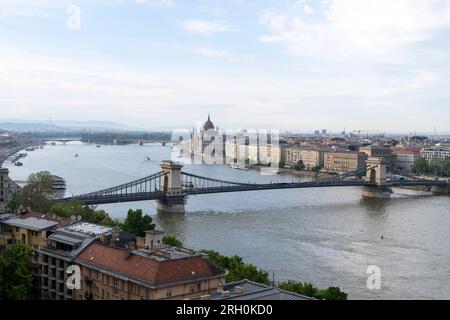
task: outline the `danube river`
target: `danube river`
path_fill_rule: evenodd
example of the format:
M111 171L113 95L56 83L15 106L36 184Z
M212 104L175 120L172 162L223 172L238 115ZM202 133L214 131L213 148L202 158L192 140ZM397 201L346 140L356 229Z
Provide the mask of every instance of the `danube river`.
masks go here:
M446 196L436 197L424 192L395 189L391 200L362 200L360 187L265 191L193 196L189 198L186 215L156 215L155 202L143 202L101 206L115 218L124 218L128 209L142 208L147 214L151 214L159 227L182 240L187 247L213 249L227 255L239 255L270 273L274 272L276 281L293 280L310 282L320 287L339 286L349 293L351 299L450 299L450 198ZM42 150L31 152L22 160L24 167L16 167L10 162L4 162L14 180L25 180L30 173L45 170L65 178L68 186L66 195L85 193L131 181L160 171L159 162L171 158L171 147L157 144L96 147L88 144L72 143L65 145L47 146ZM300 179L289 175L263 176L258 171L241 171L222 166L185 165L184 171L214 178L243 182L289 181ZM377 265L381 270L381 290L371 290L367 288L367 267Z

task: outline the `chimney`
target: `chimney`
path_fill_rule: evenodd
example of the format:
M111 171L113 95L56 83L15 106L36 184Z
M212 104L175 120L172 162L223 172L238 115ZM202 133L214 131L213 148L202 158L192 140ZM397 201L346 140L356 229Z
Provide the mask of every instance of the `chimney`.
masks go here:
M150 250L154 250L162 246L163 243L164 231L152 230L150 231L146 231L145 246L145 248Z
M105 243L106 241L106 237L104 233L100 234L99 238L100 242Z
M141 237L137 237L136 240L136 245L137 249L141 249L145 248L145 238Z
M230 291L224 291L221 293L221 297L224 298L230 297L231 295Z
M244 288L239 286L236 286L234 289L234 293L237 294L243 294L244 292Z

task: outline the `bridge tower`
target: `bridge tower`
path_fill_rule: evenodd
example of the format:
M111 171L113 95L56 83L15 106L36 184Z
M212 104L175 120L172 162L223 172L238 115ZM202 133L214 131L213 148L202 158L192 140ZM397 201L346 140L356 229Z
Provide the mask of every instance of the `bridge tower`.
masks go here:
M157 209L158 213L174 213L181 214L185 213L185 201L186 197L183 193L182 187L181 172L183 165L169 160L165 160L160 165L163 172L167 173L161 180L160 191L164 192L165 198L157 201Z
M371 157L366 161L368 170L366 176L366 182L374 185L372 186L365 186L363 193L363 197L368 198L389 198L393 191L387 186L387 168L388 164L385 158L375 157Z

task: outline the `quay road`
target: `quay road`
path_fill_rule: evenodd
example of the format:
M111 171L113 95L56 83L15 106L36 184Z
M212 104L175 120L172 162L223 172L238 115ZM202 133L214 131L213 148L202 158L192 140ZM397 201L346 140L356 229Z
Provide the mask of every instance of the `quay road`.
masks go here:
M38 141L29 141L25 142L22 142L15 146L4 146L0 147L0 167L2 167L4 161L10 156L22 150L32 146L42 145L42 142Z

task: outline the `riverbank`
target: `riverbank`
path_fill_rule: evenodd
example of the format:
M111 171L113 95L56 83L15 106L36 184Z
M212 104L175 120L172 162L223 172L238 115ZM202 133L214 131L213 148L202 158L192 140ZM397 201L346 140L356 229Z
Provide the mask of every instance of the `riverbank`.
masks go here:
M330 173L318 172L320 173L309 171L299 171L294 169L286 168L279 168L278 171L282 174L287 174L292 175L297 177L314 178L329 178L334 176L336 176ZM267 167L259 166L251 166L250 169L252 170L261 171L262 169Z
M42 143L35 142L31 142L29 143L25 143L15 146L0 147L0 167L2 167L3 163L4 162L11 156L29 147L36 146L45 145Z

